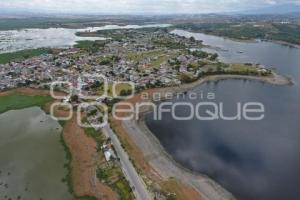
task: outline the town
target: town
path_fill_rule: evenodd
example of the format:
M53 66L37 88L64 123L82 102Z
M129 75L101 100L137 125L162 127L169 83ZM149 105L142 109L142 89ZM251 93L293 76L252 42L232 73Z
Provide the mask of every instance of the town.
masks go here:
M18 60L5 64L0 65L0 90L5 90L25 86L48 88L52 81L64 81L72 83L74 87L78 86L78 77L87 74L98 75L100 74L106 77L110 86L114 81L125 82L133 82L138 91L149 88L158 87L174 86L195 81L203 76L213 74L223 74L266 75L270 74L270 70L266 70L263 66L248 64L239 64L231 65L222 63L218 61L218 55L207 53L200 49L204 46L201 41L197 41L194 37L188 38L169 33L167 29L161 28L144 28L140 29L125 29L106 31L100 31L93 33L89 32L77 33L84 36L87 35L104 36L109 39L102 41L85 41L81 42L73 48L65 49L51 49L50 53L44 54L23 60ZM100 93L101 81L94 77L86 80L84 85L90 95ZM124 88L119 91L124 96L129 92Z

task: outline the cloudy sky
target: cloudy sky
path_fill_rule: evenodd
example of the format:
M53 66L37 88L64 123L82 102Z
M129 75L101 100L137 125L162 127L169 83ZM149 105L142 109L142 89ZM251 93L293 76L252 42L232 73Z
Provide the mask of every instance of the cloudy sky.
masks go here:
M150 13L168 14L171 13L204 13L219 12L236 11L254 9L279 4L287 3L300 4L300 0L0 0L0 8L10 10L12 9L17 10L39 11L60 12L85 13Z

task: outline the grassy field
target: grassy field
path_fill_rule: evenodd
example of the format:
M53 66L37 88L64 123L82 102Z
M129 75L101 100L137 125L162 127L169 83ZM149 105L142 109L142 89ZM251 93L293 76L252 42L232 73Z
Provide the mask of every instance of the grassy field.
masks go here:
M115 94L118 96L122 96L122 92L126 92L131 91L132 93L132 89L133 89L131 85L126 83L119 83L121 84L117 84L115 88ZM95 89L95 90L97 94L98 95L100 96L104 94L104 86L101 86ZM107 89L109 90L107 92L108 96L114 97L113 96L113 85L111 84L109 84ZM126 96L130 95L128 94L129 95L124 95Z
M40 49L32 49L17 51L18 52L6 53L0 54L0 64L5 64L14 61L18 61L27 59L36 56L40 56L38 55L49 53L49 49L46 49L42 48Z
M150 59L150 60L149 64L151 68L159 68L160 66L163 62L167 62L169 59L178 57L182 52L183 51L177 51L167 52L163 50L152 50L154 51L150 51L139 53L129 53L127 56L128 59L136 62L140 62L146 59Z
M224 74L246 75L265 76L270 75L271 71L269 70L268 70L265 72L261 72L259 68L255 65L251 64L247 64L240 63L232 64L216 63L218 64L211 63L213 64L208 64L201 68L201 70L203 74L202 75Z
M51 100L53 99L49 96L29 96L18 93L13 93L13 94L6 96L0 96L0 113L2 113L6 112L10 110L14 110L26 108L36 106L42 107L49 102L53 101Z
M230 64L228 68L226 69L230 72L235 72L243 74L248 73L256 74L258 73L258 69L256 67L243 64Z
M105 41L98 40L96 41L90 41L86 40L84 41L77 41L77 43L74 47L86 50L95 52L102 49L104 46L105 45Z

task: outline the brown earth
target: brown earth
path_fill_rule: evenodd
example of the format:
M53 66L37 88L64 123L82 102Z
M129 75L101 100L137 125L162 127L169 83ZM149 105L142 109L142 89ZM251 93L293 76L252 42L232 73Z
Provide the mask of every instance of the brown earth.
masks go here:
M176 197L176 199L185 200L201 200L201 197L199 193L192 188L182 184L176 180L174 179L170 179L170 180L162 182L161 185L162 188L167 191L175 191Z
M96 147L96 143L93 139L86 136L83 129L78 126L75 117L74 117L65 124L64 135L64 139L71 152L73 159L71 165L72 185L73 185L75 196L82 196L86 195L98 197L96 199L117 199L117 195L110 188L98 181L96 177L97 154ZM139 173L142 174L147 183L158 183L161 188L166 192L176 194L177 199L182 200L192 199L195 200L201 199L201 194L192 188L181 183L180 180L170 179L166 180L149 164L143 153L135 143L133 139L128 135L122 125L122 121L119 120L111 119L111 124L132 160ZM188 90L206 81L213 81L231 78L238 79L258 80L274 84L284 85L293 83L292 81L282 76L276 74L271 77L264 78L262 77L258 77L231 75L227 75L211 76L200 80L190 84L185 84L175 88L167 88L146 90L150 97L155 92L159 92L163 94L167 92L178 92ZM49 91L26 88L17 89L0 93L0 96L8 95L15 91L28 95L49 95ZM133 103L142 101L141 99L141 95L137 95L127 101ZM55 112L57 116L67 116L66 112L56 108ZM48 104L44 109L49 113L50 104ZM64 95L61 93L57 95Z
M6 96L11 94L15 92L17 92L30 96L49 96L50 94L51 93L47 90L43 90L28 88L17 88L19 89L8 90L10 91L5 91L0 93L0 96Z
M182 200L192 199L195 200L201 200L201 194L189 186L182 184L180 180L172 179L174 178L165 179L152 167L145 157L143 153L134 141L126 131L123 126L121 120L111 118L111 125L118 136L121 142L132 159L134 164L138 171L142 176L146 176L146 178L144 177L146 183L158 183L163 192L168 193L175 194L177 200ZM156 92L160 92L162 93L167 92L171 89L163 88L161 89L151 89L143 92L143 94L148 93L150 97ZM143 101L141 94L139 94L126 101L131 103L134 105L135 103ZM119 117L123 114L118 114Z
M139 173L143 175L144 180L149 184L154 183L158 183L163 190L163 191L176 194L177 199L183 199L181 200L192 199L201 199L201 194L192 188L188 186L183 184L180 180L177 180L171 177L167 180L155 170L147 160L144 155L144 154L128 133L125 131L127 131L123 126L123 121L111 118L110 122L112 127L117 134L121 142L130 156L133 162ZM189 84L183 84L179 86L175 87L171 87L155 89L150 89L139 94L125 101L131 103L132 106L139 102L143 102L142 93L145 98L145 93L150 98L146 101L153 101L153 93L159 93L163 100L164 96L167 94L187 91L205 82L210 81L215 81L227 79L235 79L252 80L265 82L270 84L281 85L286 85L293 84L292 80L286 77L277 74L273 71L272 75L265 77L252 76L236 75L215 75L209 76L199 79L199 80ZM124 116L124 113L119 113L118 116Z
M82 196L91 196L95 197L100 200L105 199L113 200L117 198L117 194L109 187L103 184L97 179L96 174L98 158L96 147L97 147L96 142L91 138L86 135L83 129L78 126L77 121L77 117L73 115L73 118L65 124L64 130L63 137L72 155L71 168L72 185L75 195L79 197Z

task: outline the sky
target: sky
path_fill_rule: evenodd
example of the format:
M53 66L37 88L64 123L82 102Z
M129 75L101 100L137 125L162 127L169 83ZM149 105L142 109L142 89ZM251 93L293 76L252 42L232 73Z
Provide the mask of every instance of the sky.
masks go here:
M45 12L68 13L90 13L107 14L111 13L120 14L136 13L145 14L173 14L192 13L196 14L201 13L211 13L226 12L248 10L254 9L287 3L296 4L300 5L300 0L0 0L0 10L15 10L30 11Z

